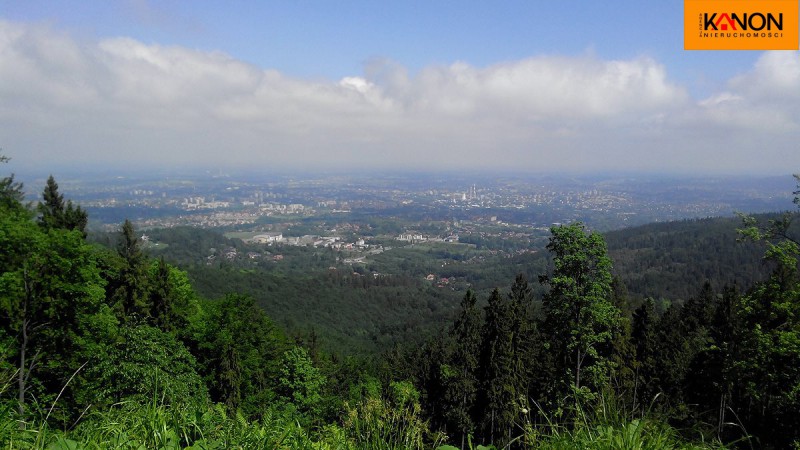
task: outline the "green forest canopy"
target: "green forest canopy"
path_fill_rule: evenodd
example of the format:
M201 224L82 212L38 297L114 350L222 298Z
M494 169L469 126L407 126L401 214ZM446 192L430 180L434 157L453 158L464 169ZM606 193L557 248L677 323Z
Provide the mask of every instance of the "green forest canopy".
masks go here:
M634 304L614 278L604 238L577 223L552 228L548 248L552 258L534 290L524 275L517 276L507 293L495 288L484 300L466 290L451 325L421 344L394 349L368 361L324 352L315 333L291 338L248 296L231 293L213 301L198 297L185 272L145 254L130 222L124 222L113 249L87 244L81 209L63 201L53 179L36 208L21 203L21 188L10 176L0 182L0 372L1 444L36 448L177 447L217 448L269 446L344 448L417 448L470 442L524 448L559 446L573 447L634 434L641 443L659 440L664 448L685 445L686 440L783 449L798 442L800 397L800 280L798 276L798 245L789 214L763 225L746 217L742 235L763 242L771 271L745 292L732 285L718 289L708 283L683 302L670 304L661 315L649 297Z

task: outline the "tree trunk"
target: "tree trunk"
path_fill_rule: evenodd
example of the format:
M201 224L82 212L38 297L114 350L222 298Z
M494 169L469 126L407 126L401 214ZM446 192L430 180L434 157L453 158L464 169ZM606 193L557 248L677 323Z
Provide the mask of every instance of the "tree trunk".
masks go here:
M20 357L18 373L18 411L21 419L24 415L25 411L26 372L26 351L28 340L27 328L28 326L27 320L24 320L22 328L22 340L20 348ZM20 421L20 426L23 427L24 421Z
M29 338L28 333L29 321L27 313L32 290L27 277L27 268L23 268L23 279L25 294L22 307L22 323L21 330L22 340L20 344L20 357L18 373L18 411L21 419L24 419L25 409L25 398L27 374L26 367L26 352ZM24 428L24 420L20 420L20 428Z
M490 438L490 442L493 446L494 442L494 424L495 412L496 411L492 410L491 419L491 427Z
M639 367L636 367L634 383L633 397L632 406L632 411L636 411L637 407L638 388L639 380Z
M722 431L724 426L725 419L726 399L726 394L722 393L720 397L719 413L718 422L717 438L721 440Z

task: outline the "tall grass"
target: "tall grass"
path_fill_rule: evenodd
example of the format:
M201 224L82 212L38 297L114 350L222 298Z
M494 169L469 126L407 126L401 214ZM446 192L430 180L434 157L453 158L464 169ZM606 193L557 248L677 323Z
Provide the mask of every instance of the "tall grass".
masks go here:
M331 424L313 432L300 426L295 420L279 412L268 411L260 423L249 422L241 416L228 414L223 406L215 405L204 411L182 411L175 407L153 404L147 405L119 404L106 411L90 414L74 430L53 430L45 422L31 423L23 430L5 405L0 413L0 447L11 449L36 449L59 450L104 449L136 450L141 449L190 449L195 450L230 449L389 450L435 448L442 442L442 436L430 434L425 423L408 410L393 409L375 399L368 399L357 407L349 409L343 425ZM523 427L523 432L512 444L514 448L539 449L630 449L650 450L673 449L704 449L723 448L717 444L694 444L683 441L675 430L658 420L642 419L604 421L593 412L591 416L570 425L556 424Z
M53 429L43 417L20 426L12 402L0 404L0 448L63 450L104 449L134 450L147 449L173 450L182 449L202 450L221 449L282 449L345 450L374 449L380 450L423 449L431 435L426 422L421 419L419 404L415 401L388 401L381 398L367 398L345 411L344 426L332 423L314 431L301 426L297 418L283 408L267 408L259 422L250 422L240 415L229 413L223 405L211 405L205 408L167 405L157 398L146 404L131 401L116 404L106 410L88 413L73 429Z
M617 404L614 394L599 395L590 405L586 406L576 403L570 415L574 419L570 422L553 423L540 408L540 414L546 418L546 424L539 426L525 425L523 434L519 438L523 448L538 449L570 449L641 450L692 449L720 449L724 448L719 442L703 443L693 443L685 441L674 428L670 427L665 421L651 413L633 415L627 412Z
M229 413L223 405L183 407L167 404L156 397L146 404L135 402L121 402L103 411L95 411L83 416L76 427L69 429L55 429L49 425L44 414L24 422L17 416L16 403L12 400L0 403L0 448L17 449L73 450L116 449L124 450L157 449L163 450L262 449L357 450L396 450L435 448L446 440L445 436L430 431L427 422L423 420L413 386L395 382L389 397L367 396L352 406L346 405L341 424L329 424L314 430L301 426L299 421L283 408L267 408L259 422L250 422L240 415ZM575 406L570 412L571 422L551 422L540 408L539 417L545 417L545 424L535 425L530 416L518 429L520 434L508 444L511 448L542 449L618 449L622 450L701 449L723 448L717 443L690 443L683 440L675 430L654 416L635 417L619 408L613 395L602 396L588 407ZM0 386L0 398L4 398L11 385L7 378ZM488 447L474 446L470 442L470 449L484 449Z

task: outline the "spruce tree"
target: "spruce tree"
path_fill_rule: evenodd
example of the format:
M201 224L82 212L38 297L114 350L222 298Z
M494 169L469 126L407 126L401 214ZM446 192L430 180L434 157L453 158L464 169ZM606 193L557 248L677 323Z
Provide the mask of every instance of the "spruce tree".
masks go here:
M88 214L78 206L73 205L71 199L65 203L62 193L61 195L58 190L60 188L51 174L48 179L42 195L43 201L39 203L38 207L39 215L39 224L46 229L55 229L78 230L86 237L86 233L85 229L88 222Z
M142 249L140 241L137 237L132 223L126 219L121 228L120 237L117 250L118 254L123 260L117 277L114 281L113 300L116 306L126 320L137 322L145 319L150 313L147 296L146 258Z
M634 365L635 377L635 384L633 396L633 409L638 409L640 405L645 404L653 400L658 392L659 371L657 365L657 330L658 318L655 313L655 305L652 298L648 298L633 312L631 337L635 347L635 361Z
M446 386L449 408L445 413L448 422L460 434L463 448L465 437L474 432L475 421L474 412L478 389L478 373L481 339L481 316L476 304L477 300L472 290L468 290L462 300L459 315L452 328L450 334L453 341L453 352L447 365L448 381Z
M175 309L174 300L175 295L173 287L170 281L170 269L162 257L158 261L153 278L150 283L150 293L149 297L150 314L150 318L154 326L164 331L172 331L176 325L177 315L174 310Z
M42 195L43 201L39 203L38 209L40 214L39 220L39 224L46 229L53 228L61 228L64 218L65 205L63 195L58 192L58 185L51 174L48 178Z
M515 279L508 296L510 312L510 324L512 336L512 348L516 358L516 371L520 371L524 368L520 367L522 363L521 356L523 352L531 325L530 320L530 312L532 299L531 290L525 277L523 274L518 274Z
M482 389L480 402L484 407L483 427L490 442L495 443L495 439L502 443L509 440L513 424L521 409L518 404L517 374L513 369L515 365L515 356L513 352L512 312L509 300L500 295L499 290L495 289L490 296L486 310L481 347Z

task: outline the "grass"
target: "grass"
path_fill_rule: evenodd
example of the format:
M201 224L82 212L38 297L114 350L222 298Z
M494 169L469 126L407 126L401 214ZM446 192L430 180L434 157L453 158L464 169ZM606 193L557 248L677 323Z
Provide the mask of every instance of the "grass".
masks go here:
M577 404L570 410L571 422L563 423L556 423L547 418L540 407L540 413L546 417L546 425L537 427L524 426L524 432L518 439L522 441L524 448L537 449L571 449L626 450L707 449L725 449L720 442L696 443L685 441L677 431L651 412L633 414L625 410L618 404L613 394L600 394L587 407Z
M0 406L0 448L58 450L111 449L128 450L151 449L175 450L248 449L390 450L434 448L452 450L452 446L443 445L445 436L429 431L426 421L422 420L418 402L392 399L366 398L352 407L346 406L342 424L328 424L313 430L303 427L292 416L277 409L268 409L260 422L249 422L239 415L229 414L223 405L212 405L205 409L186 409L166 406L156 401L144 405L127 402L117 404L105 411L90 413L74 428L64 430L52 428L43 420L27 422L21 428L11 401ZM536 449L658 450L667 449L723 449L719 443L692 443L684 441L675 430L660 420L647 418L627 418L612 406L602 400L587 412L577 410L571 423L548 423L534 427L530 421L520 427L521 433L511 441L515 448ZM470 444L469 449L478 450L493 448Z
M436 448L452 449L452 446L436 447L445 437L430 432L413 407L386 403L377 399L367 399L355 407L347 410L343 425L329 424L317 430L306 429L290 417L278 411L269 411L259 423L249 422L239 415L229 415L221 405L210 406L206 411L188 411L156 404L145 405L119 404L106 411L89 414L76 428L69 430L53 430L44 422L30 423L22 430L6 404L0 411L0 447L14 449L76 450L88 449L114 449L127 450L150 449L262 449L371 450L390 450ZM572 425L552 424L538 427L526 426L523 433L514 440L514 445L529 449L612 449L616 450L707 449L723 448L717 444L690 443L683 441L675 430L660 421L645 419L629 420L617 423L585 422ZM474 445L472 449L490 448Z
M13 399L0 404L0 448L18 449L67 450L111 449L128 450L152 449L171 450L249 449L382 450L423 449L430 436L426 423L420 417L419 403L415 400L402 402L380 398L365 398L352 408L346 408L344 426L333 423L314 429L304 428L293 414L280 407L268 408L259 422L252 422L237 414L230 414L223 405L211 405L207 407L183 408L179 406L168 406L155 399L146 404L131 402L121 402L104 411L96 411L85 415L75 427L60 429L50 427L43 414L21 426L15 411ZM409 386L398 384L400 388L416 392Z
M249 232L245 231L232 231L223 233L224 237L231 239L239 239L246 240L251 239L256 236L263 234L267 234L267 232L261 231L253 231Z
M295 415L282 408L267 406L260 421L252 422L237 414L230 414L222 404L186 408L165 405L157 397L145 404L134 402L121 402L103 411L95 411L84 415L76 425L62 429L51 427L47 420L47 408L40 408L31 420L21 421L12 398L0 404L0 448L16 449L69 450L111 449L128 450L152 449L173 450L252 449L367 450L398 450L432 448L451 450L456 447L446 445L446 436L430 430L421 414L418 391L408 382L391 383L389 397L367 395L351 406L345 405L341 423L331 423L312 429L302 426ZM518 433L511 443L516 448L533 449L661 450L666 449L722 449L719 443L693 443L683 440L677 431L656 417L633 417L617 405L613 395L600 396L587 409L577 405L569 413L570 421L554 422L540 410L539 417L545 416L545 424L534 426L530 416L518 428ZM0 386L0 394L8 393L12 376ZM493 448L474 444L470 440L469 449L486 450Z

